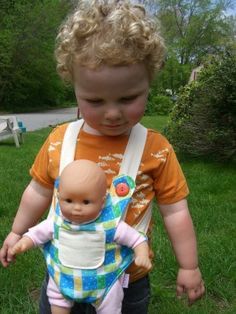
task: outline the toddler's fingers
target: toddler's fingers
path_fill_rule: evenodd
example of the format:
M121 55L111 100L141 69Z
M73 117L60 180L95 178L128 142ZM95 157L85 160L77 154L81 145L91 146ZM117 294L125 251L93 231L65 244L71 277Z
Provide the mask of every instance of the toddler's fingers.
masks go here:
M13 261L14 260L14 256L11 251L13 250L9 249L8 251L7 258L7 262L9 263Z
M8 247L5 245L4 244L0 251L0 260L3 266L6 267L7 267L9 263L7 261L7 251Z
M200 283L202 284L197 287L197 288L189 290L188 293L188 297L189 305L191 305L197 300L201 298L205 291L205 288L203 283Z
M178 298L182 298L181 297L184 293L184 287L179 285L177 285L176 290L176 294Z

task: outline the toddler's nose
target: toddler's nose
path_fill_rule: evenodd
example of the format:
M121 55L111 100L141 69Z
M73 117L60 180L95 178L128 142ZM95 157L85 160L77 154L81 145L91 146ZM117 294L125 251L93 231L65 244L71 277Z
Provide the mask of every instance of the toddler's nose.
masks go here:
M113 105L109 107L106 112L105 115L106 120L114 121L119 120L122 116L120 109L115 105Z

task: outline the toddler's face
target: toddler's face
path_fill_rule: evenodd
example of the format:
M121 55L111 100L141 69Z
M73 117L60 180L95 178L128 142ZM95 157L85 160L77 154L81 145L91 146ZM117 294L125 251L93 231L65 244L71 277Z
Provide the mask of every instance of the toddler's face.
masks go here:
M59 200L61 211L64 217L70 221L79 224L88 222L96 219L99 215L103 206L105 196L99 195L93 187L91 187L91 191L85 191L84 186L80 186L78 185L76 189L77 190L69 189L63 186L59 194Z
M149 84L148 75L144 64L135 64L127 66L103 66L97 69L91 69L79 65L75 65L74 70L74 86L77 100L81 114L85 121L84 129L93 134L113 136L128 134L133 126L140 121L144 113L148 96Z

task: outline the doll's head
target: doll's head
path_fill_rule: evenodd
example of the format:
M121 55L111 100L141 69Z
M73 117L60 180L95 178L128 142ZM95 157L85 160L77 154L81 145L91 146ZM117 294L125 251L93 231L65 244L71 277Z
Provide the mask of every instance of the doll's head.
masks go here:
M61 211L64 217L74 223L85 223L94 220L99 216L105 200L107 184L105 174L101 168L94 162L87 160L78 160L72 162L65 167L61 174L58 192L58 195Z
M157 72L163 64L165 49L163 40L160 35L158 22L147 14L143 6L133 4L127 0L94 0L90 1L86 0L81 0L72 14L70 14L61 27L57 39L57 44L55 53L57 61L57 66L58 72L63 79L73 83L73 71L75 63L78 65L87 67L91 69L96 69L102 65L113 66L124 66L133 64L144 63L150 80L152 80Z

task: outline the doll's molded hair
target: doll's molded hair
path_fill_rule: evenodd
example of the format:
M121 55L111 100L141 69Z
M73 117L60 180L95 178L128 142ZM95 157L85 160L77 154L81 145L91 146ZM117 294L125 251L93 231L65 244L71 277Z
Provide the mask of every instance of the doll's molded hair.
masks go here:
M91 190L91 193L95 193L95 189L98 196L103 198L106 193L107 183L106 176L104 172L95 162L89 160L79 159L81 160L76 160L68 164L63 170L61 174L59 188L59 194L61 189L67 188L67 190L79 192L86 190ZM80 189L78 190L79 185Z
M163 63L165 51L164 43L159 31L158 22L148 17L143 7L138 5L132 5L128 1L102 0L81 0L75 11L70 15L62 25L57 37L55 54L57 61L57 70L62 79L69 82L73 82L73 66L74 62L80 65L95 69L104 64L109 66L122 65L128 65L143 62L146 66L150 80L152 79Z

